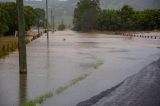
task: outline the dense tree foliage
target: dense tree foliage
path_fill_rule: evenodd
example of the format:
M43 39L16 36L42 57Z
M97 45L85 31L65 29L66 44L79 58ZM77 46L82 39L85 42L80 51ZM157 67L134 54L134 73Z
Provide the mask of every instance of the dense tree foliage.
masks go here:
M134 12L133 8L127 5L124 5L119 12L118 16L119 16L121 21L119 22L121 22L120 26L122 30L124 30L128 29L129 30L133 28L134 22L133 24L134 18Z
M89 31L96 28L96 19L98 12L100 8L99 7L99 0L80 0L77 4L77 6L74 11L74 19L73 21L74 25L74 29L80 31Z
M131 7L127 5L125 5L119 10L101 10L101 11L98 16L97 21L97 29L102 30L149 30L160 29L160 10L148 10L136 11Z
M18 28L18 21L17 10L16 3L11 2L7 2L5 3L0 3L0 33L3 34L11 34L15 32ZM45 12L43 9L37 8L35 9L30 6L25 6L24 8L25 22L25 26L26 30L29 30L32 25L37 26L37 24L41 22L39 21L44 22ZM42 23L41 25L43 25Z
M101 10L99 14L98 13L97 22L97 29L100 30L118 30L116 29L120 28L121 22L119 21L121 21L119 16L117 15L119 14L118 11L114 10Z
M5 10L8 15L8 17L7 18L3 17L6 19L7 23L6 26L7 24L8 30L7 32L10 33L15 31L15 29L16 31L18 26L17 23L18 25L17 17L17 13L16 4L14 3L1 3L0 6L0 10L1 8L4 12Z
M135 21L136 27L135 25L136 29L145 30L160 29L160 10L144 10L142 11L136 11L135 15L136 19Z
M8 22L9 16L7 12L7 11L4 10L0 8L0 34L2 34L8 31L9 29L8 24L7 26Z
M160 29L160 10L140 10L142 11L134 10L131 6L127 5L124 5L121 9L117 10L109 9L97 9L98 7L98 2L96 2L93 0L80 0L77 5L74 12L74 18L73 22L74 26L74 29L78 31L82 31L99 30L108 30L112 31L117 30L147 30ZM91 9L87 9L93 6L92 4L87 2L90 2L88 1L97 3L97 5L94 5L94 10L96 10L95 12L89 10ZM86 8L87 5L88 8ZM96 24L95 22L96 19ZM94 13L96 14L93 14Z
M37 8L33 10L35 11L34 12L36 16L34 21L33 24L34 25L39 27L42 26L40 27L44 26L45 22L44 24L45 20L45 11L43 9Z

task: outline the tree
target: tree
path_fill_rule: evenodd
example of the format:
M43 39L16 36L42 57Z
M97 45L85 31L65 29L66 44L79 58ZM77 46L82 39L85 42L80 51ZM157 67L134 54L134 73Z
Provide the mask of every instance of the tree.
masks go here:
M122 22L121 26L122 30L128 30L132 29L133 23L134 11L132 7L128 5L124 5L119 12L119 14L121 18L121 24Z
M18 17L17 17L18 15L17 10L16 3L12 2L6 2L4 3L0 3L0 33L3 34L7 34L5 35L10 34L8 35L13 34L14 34L16 29L17 31L18 29ZM35 8L35 9L30 6L24 6L25 23L25 30L29 30L32 25L38 26L36 25L39 24L39 26L43 26L44 24L44 20L45 14L44 10L39 8Z
M17 15L18 17L17 13L18 15L17 10L16 3L10 2L5 2L7 3L2 3L0 8L1 8L7 12L8 13L8 17L10 18L6 18L8 28L9 28L7 32L7 34L10 34L16 32L14 31L18 29L18 25L17 24L18 22L17 17L18 19Z
M5 10L0 8L0 34L3 34L9 30L9 28L7 24L7 20L9 19L9 15L8 14L6 10L5 12Z
M64 30L65 28L65 26L63 21L62 19L61 24L59 24L58 29L59 30Z
M34 8L34 12L36 16L34 22L33 20L33 25L37 26L38 30L39 33L39 27L44 27L45 19L45 11L44 10L40 8L36 8L35 10Z
M73 22L74 26L74 29L78 31L90 31L96 28L96 20L98 12L100 9L99 4L99 0L80 0L77 4L77 6L74 11L74 18Z
M31 28L29 27L33 25L33 23L34 19L35 21L36 15L33 8L30 6L25 6L24 8L25 22L25 29L28 30Z
M110 31L117 30L149 30L160 29L160 10L146 10L136 11L131 7L127 5L124 5L120 10L104 9L100 11L97 17L97 29L100 30L112 30Z
M118 15L118 11L116 10L111 10L107 9L109 10L101 10L99 14L98 13L97 22L97 29L102 30L118 30L120 27L120 16Z

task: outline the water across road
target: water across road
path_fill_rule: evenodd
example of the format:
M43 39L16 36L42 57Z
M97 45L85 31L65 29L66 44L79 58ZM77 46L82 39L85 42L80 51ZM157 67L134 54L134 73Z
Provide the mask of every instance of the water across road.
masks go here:
M48 41L45 35L27 45L28 74L27 76L19 76L18 59L18 52L16 51L3 59L0 60L0 106L17 106L22 101L27 99L33 99L49 92L54 92L59 88L68 85L69 87L59 94L49 99L42 104L44 106L74 106L78 103L87 99L99 93L116 85L131 75L136 73L145 66L160 57L160 49L156 47L160 46L160 39L148 39L138 38L124 37L115 35L93 34L78 33L68 30L66 31L58 31L54 33L50 33L49 39ZM83 77L77 83L73 85L69 86L71 81L79 77Z

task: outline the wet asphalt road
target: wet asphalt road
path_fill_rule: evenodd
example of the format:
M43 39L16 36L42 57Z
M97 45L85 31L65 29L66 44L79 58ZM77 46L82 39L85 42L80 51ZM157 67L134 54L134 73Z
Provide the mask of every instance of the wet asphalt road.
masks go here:
M157 59L159 60L153 62L145 67L139 72L138 73L131 76L126 79L121 83L114 87L108 90L104 91L88 100L78 103L77 106L160 106L160 66L160 59Z

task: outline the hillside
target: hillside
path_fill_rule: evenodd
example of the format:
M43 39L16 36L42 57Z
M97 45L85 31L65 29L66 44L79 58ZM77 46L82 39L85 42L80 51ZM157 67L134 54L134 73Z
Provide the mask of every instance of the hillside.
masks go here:
M57 17L55 21L57 22L55 23L60 23L63 19L65 23L68 23L68 21L66 22L65 16L69 17L71 18L67 18L67 20L69 19L70 20L69 23L72 24L70 23L71 21L74 9L75 8L77 3L80 0L48 0L49 8L49 19L50 17L50 12L52 7L55 16ZM100 0L100 6L103 8L107 8L118 9L120 8L125 4L131 5L134 9L160 9L160 0ZM25 5L30 5L34 7L44 8L45 10L45 4L46 0L41 0L43 1L37 0L24 0ZM17 0L0 0L0 2L15 1Z
M100 0L100 4L102 8L112 8L116 9L120 8L125 4L126 4L130 5L136 9L160 9L160 0ZM72 15L75 7L76 7L76 5L79 0L48 0L49 4L49 11L51 7L52 9L53 7L55 15L57 16L68 15ZM45 1L47 0L41 0L43 1L37 0L24 0L24 1L26 5L30 5L36 7L45 8ZM15 0L0 0L0 2L13 1L17 1Z
M158 0L101 0L100 2L100 6L103 8L109 8L118 9L120 8L125 4L131 5L134 9L142 10L143 9L159 9L160 7L160 1ZM63 1L53 0L49 0L49 6L53 8L54 10L54 14L59 17L60 16L72 16L77 3L80 0L71 0ZM65 18L60 18L63 19L65 23L66 23L66 22ZM71 17L70 19L72 19ZM70 21L71 23L71 20Z
M130 5L136 9L159 9L160 7L160 1L158 0L101 0L100 3L101 7L104 8L112 8L116 9L120 8L125 4L126 4ZM70 15L74 14L73 13L73 11L76 5L79 0L70 0L66 1L50 0L49 6L50 5L52 7L54 7L57 15L65 14Z
M125 4L126 4L130 5L136 9L160 9L160 0L100 0L100 4L102 8L112 8L117 9L121 7ZM53 8L55 10L55 14L58 15L62 15L63 13L63 15L67 14L68 15L72 15L73 13L73 11L76 5L79 0L48 0L49 4L49 8ZM45 8L45 1L47 0L41 0L43 1L37 0L24 0L24 1L26 5L30 5L36 7ZM17 1L15 0L0 0L0 2L13 1Z
M104 8L118 8L125 4L129 4L130 5L136 9L155 9L160 8L160 1L158 0L101 0L101 6Z

